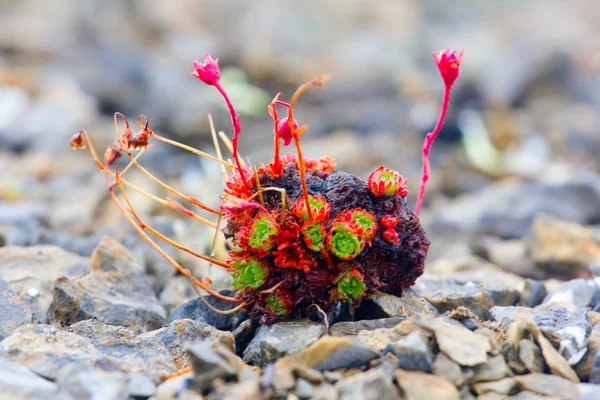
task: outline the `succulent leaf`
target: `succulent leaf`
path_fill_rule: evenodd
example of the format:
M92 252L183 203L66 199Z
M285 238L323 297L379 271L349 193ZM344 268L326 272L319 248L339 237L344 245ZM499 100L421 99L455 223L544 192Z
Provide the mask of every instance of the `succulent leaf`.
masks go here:
M258 251L267 252L273 249L276 243L276 239L278 232L277 228L271 219L267 216L263 214L259 214L252 223L250 234L248 240L248 246L253 249Z
M237 289L254 288L259 288L265 281L268 274L268 266L266 263L262 262L255 257L236 258L232 263L232 275L234 279L232 283L232 286Z

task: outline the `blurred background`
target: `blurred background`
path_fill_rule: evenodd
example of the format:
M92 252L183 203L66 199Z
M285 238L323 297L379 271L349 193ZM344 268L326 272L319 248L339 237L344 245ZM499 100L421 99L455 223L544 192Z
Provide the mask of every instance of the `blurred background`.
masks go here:
M279 0L69 1L0 0L0 245L55 244L82 255L89 255L103 234L119 237L155 274L159 290L173 271L142 244L108 198L104 176L95 168L88 153L70 151L69 138L80 129L87 129L100 153L114 137L112 114L120 110L133 122L141 112L149 116L152 130L214 154L207 115L212 114L217 128L232 136L228 113L216 91L191 77L192 61L207 52L220 59L222 81L241 117L240 153L257 164L269 161L272 153L272 122L265 107L279 90L287 101L299 84L330 72L332 79L324 89L312 89L303 96L295 114L300 123L310 126L302 144L307 157L334 156L340 168L364 177L381 164L399 170L409 181L409 203L413 206L421 172L421 142L437 120L443 87L431 54L443 48L463 49L465 54L444 129L432 149L432 173L421 218L433 241L428 268L442 271L447 264L482 259L522 276L541 278L550 276L575 277L596 258L600 215L600 113L600 10L595 1L502 0L304 1ZM159 143L143 157L145 167L170 184L206 202L217 205L222 188L219 165ZM199 251L211 251L212 233L132 193L140 212L165 233ZM587 225L577 238L583 240L562 265L560 255L552 253L564 241L565 221ZM156 195L166 196L161 189L133 170L128 178ZM169 249L184 264L204 275L207 266Z

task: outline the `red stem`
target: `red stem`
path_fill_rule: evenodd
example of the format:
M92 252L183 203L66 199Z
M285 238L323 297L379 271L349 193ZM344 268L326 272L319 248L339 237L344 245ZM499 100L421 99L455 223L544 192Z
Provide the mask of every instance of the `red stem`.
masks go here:
M239 158L238 151L238 137L241 130L238 116L235 111L232 104L229 99L225 91L220 84L221 83L217 83L213 86L217 89L224 99L231 115L232 124L234 129L234 135L232 141L233 150L232 155L236 163L241 179L243 183L246 188L251 189L246 179Z
M438 121L432 132L428 133L425 138L422 149L423 155L422 159L423 161L423 170L418 197L416 202L415 213L418 216L420 212L425 191L426 183L430 176L429 150L440 131L443 125L449 102L450 96L451 86L447 85L445 87L444 96Z

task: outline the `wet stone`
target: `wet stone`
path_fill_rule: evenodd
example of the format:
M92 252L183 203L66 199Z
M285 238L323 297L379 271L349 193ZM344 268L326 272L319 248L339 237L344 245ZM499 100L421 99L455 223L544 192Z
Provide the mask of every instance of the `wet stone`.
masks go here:
M190 319L211 325L220 330L227 330L232 331L243 321L247 319L247 312L241 310L233 314L225 315L218 314L209 309L203 301L197 297L185 302L171 312L169 316L169 322L179 319ZM214 308L225 311L234 308L240 304L225 301L206 294L204 297ZM235 297L235 291L228 289L218 291L220 294L230 297Z
M495 306L512 306L519 300L519 291L513 288L507 286L489 285L470 283L460 284L453 280L449 279L419 279L415 286L415 290L422 295L441 313L451 311L461 306L466 307L478 317L481 321L490 320L490 315L489 310Z
M286 355L293 355L304 349L319 339L325 331L322 325L306 320L300 320L298 321L289 321L277 323L270 326L263 325L258 330L255 336L244 351L243 359L246 363L256 365L262 365L273 362Z
M9 335L18 327L32 322L32 314L28 305L22 301L18 295L12 288L10 284L2 279L0 279L0 341Z
M217 342L222 344L232 351L235 351L235 340L231 332L219 331L210 325L200 322L185 319L173 321L169 326L140 335L139 339L157 339L161 341L174 358L177 368L180 369L189 366L189 358L185 349L187 345L199 341L211 343Z
M58 400L71 400L72 397L55 383L46 380L19 363L10 361L4 358L0 357L0 393L6 394L10 394L12 399L43 400L51 399Z
M166 316L153 291L150 277L146 275L142 267L138 265L133 256L119 243L105 236L92 255L91 262L91 272L82 277L72 280L63 276L56 280L53 290L53 300L48 312L48 321L67 326L79 321L94 318L111 325L127 327L135 332L142 332L159 328L164 324Z
M0 277L10 284L12 288L29 307L33 315L33 323L46 323L48 309L52 301L52 289L56 280L60 275L72 279L80 278L90 271L90 260L81 256L67 252L58 247L41 245L42 246L24 247L9 246L0 248Z
M352 321L344 322L339 322L331 326L330 331L330 335L335 336L355 336L361 331L369 331L381 328L391 328L397 325L406 319L404 316L399 316L395 317L369 320Z

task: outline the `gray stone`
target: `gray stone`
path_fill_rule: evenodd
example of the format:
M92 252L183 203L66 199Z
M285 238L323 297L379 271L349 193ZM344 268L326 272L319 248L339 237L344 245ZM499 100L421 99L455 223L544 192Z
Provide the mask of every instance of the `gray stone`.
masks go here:
M201 392L211 387L214 380L218 378L227 381L231 381L235 380L242 369L241 361L225 347L217 343L204 342L200 341L188 346L187 348L195 377L194 388Z
M57 379L57 384L71 395L75 399L79 400L90 399L103 399L127 400L129 396L127 381L127 374L120 372L110 372L99 370L86 370L80 371L75 367L67 367L62 370Z
M189 366L189 359L188 354L185 350L186 346L198 341L202 341L210 343L219 342L232 351L235 351L235 340L231 332L220 331L210 325L188 319L173 321L169 326L140 335L138 339L157 339L161 341L172 355L178 370Z
M45 400L49 399L60 400L73 400L73 398L56 384L41 377L19 363L10 361L0 357L0 392L4 395L10 395L10 399Z
M585 355L579 363L574 367L577 374L582 381L587 381L590 379L591 371L596 361L597 353L600 348L600 331L592 330L591 334L589 338L588 349ZM596 378L600 384L600 373ZM600 368L600 362L598 367ZM600 369L596 372L600 372Z
M218 314L208 308L204 302L197 297L186 301L170 313L169 318L169 322L179 319L190 319L211 325L220 330L227 330L232 331L243 321L247 319L248 315L246 311L242 310L232 314L224 315ZM204 297L214 308L221 310L229 310L239 305L239 304L228 302L206 294ZM219 293L225 296L234 297L235 293L232 289L219 290Z
M591 370L589 374L589 383L596 384L600 384L600 349L596 349L594 356L594 359Z
M303 399L309 399L313 397L314 391L313 387L310 382L302 378L298 378L296 381L296 384L294 392L298 398Z
M235 345L236 351L238 355L242 355L244 351L255 335L256 331L260 325L259 322L259 318L251 318L246 320L241 323L234 329L232 333L235 339Z
M574 312L569 312L563 308L553 308L546 311L536 311L525 316L526 319L532 320L559 351L560 354L572 365L577 364L582 358L587 350L588 338L591 332L591 327L585 310L578 310Z
M136 262L131 254L117 242L105 236L92 255L90 273L80 278L73 280L63 276L56 280L53 290L53 301L48 312L48 320L66 326L82 320L94 318L107 324L126 327L136 332L146 331L159 328L164 324L166 316L165 311L159 303L153 291L150 279Z
M52 301L52 289L56 280L60 275L72 279L80 278L90 271L90 259L69 253L58 247L41 245L43 246L23 247L10 246L0 248L0 277L9 283L22 300L28 305L33 315L33 322L38 323L46 323L48 309Z
M450 382L438 376L427 374L420 372L397 370L395 375L399 386L406 400L434 399L439 400L460 400L460 395L456 387Z
M490 313L494 320L500 323L501 329L506 330L512 323L518 319L523 315L528 314L534 311L533 309L526 307L516 306L512 306L504 307L496 306L490 309Z
M128 378L127 387L128 396L134 400L142 399L146 399L152 396L156 393L157 389L156 384L148 377L144 375L138 374L130 374Z
M323 325L304 320L277 323L270 326L263 325L258 330L255 337L245 349L243 358L246 363L256 365L263 365L275 361L282 356L295 354L309 346L322 336L324 330Z
M12 288L9 283L0 278L0 341L11 334L18 327L32 322L32 314L28 305L24 303L18 295Z
M473 390L479 395L492 392L498 394L507 395L514 391L516 383L515 379L511 377L512 378L506 378L495 381L474 383L472 386Z
M168 313L180 306L186 301L196 298L197 296L188 277L178 275L170 278L162 289L158 297L160 303Z
M596 384L588 384L582 383L577 385L578 396L577 399L580 400L595 400L600 398L600 386Z
M505 361L503 355L496 355L498 356L489 357L487 362L473 367L473 375L472 382L496 381L512 375L512 373Z
M535 308L544 311L554 308L562 307L567 309L569 311L575 311L590 306L593 297L597 290L597 286L594 280L586 279L575 279L563 283L552 291L546 296L541 304Z
M138 339L133 332L123 328L102 324L96 321L86 321L79 324L88 324L87 328L78 330L87 332L88 336L81 336L75 333L62 331L51 325L31 325L17 329L12 335L0 343L0 356L21 363L36 373L54 381L64 367L74 367L78 371L94 369L101 369L105 371L141 372L158 382L169 376L176 368L172 357L160 341Z
M537 372L542 373L545 371L546 365L540 349L533 341L526 339L522 339L519 343L519 358L525 367L529 372L533 373Z
M443 313L451 311L463 305L476 315L480 320L486 320L490 319L490 315L489 310L495 306L512 306L519 300L519 291L507 286L477 284L473 283L460 284L453 280L449 279L419 279L415 286L415 290L426 298L439 312Z
M358 334L358 332L364 330L369 331L381 328L392 328L407 318L403 316L398 316L396 317L367 320L339 322L331 326L329 334L333 336L354 336Z
M434 374L451 382L457 387L462 386L465 381L465 377L463 372L459 364L453 361L449 358L442 352L439 352L436 357L434 362L432 366L433 374Z
M544 299L547 295L546 287L543 283L537 280L527 278L519 301L519 306L528 307L532 308L541 304Z
M400 297L382 293L375 294L368 299L363 301L356 312L357 319L365 319L388 318L398 316L410 316L414 314L424 314L434 316L439 315L438 311L426 299L411 288L403 291Z
M454 325L438 319L428 318L415 318L414 322L424 328L433 332L440 350L444 352L448 357L463 366L473 366L483 363L487 361L487 354L492 348L490 342L487 337L480 335L469 330L460 325Z
M392 379L382 368L375 368L363 373L354 375L344 379L336 385L339 392L339 400L396 400L400 399L399 393L392 383Z
M432 373L433 353L431 350L433 339L431 334L420 330L415 330L405 337L393 344L387 346L384 351L384 355L391 351L398 359L398 367L404 370L413 371L420 371L428 373Z

